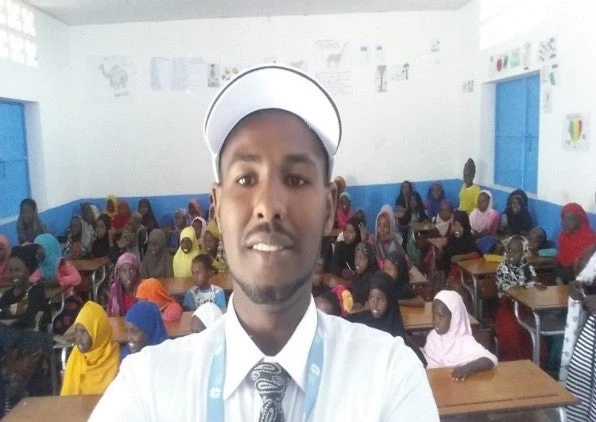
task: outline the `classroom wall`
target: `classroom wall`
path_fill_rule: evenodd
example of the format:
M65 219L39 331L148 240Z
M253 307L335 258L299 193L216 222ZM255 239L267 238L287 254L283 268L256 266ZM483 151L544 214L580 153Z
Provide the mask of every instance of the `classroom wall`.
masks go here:
M530 73L539 73L543 65L538 56L540 42L554 35L557 41L557 61L559 68L559 78L556 86L552 87L552 110L548 113L543 106L545 84L541 96L540 131L538 165L538 193L530 197L540 202L562 205L568 202L577 202L591 213L596 212L596 151L594 145L594 130L590 128L591 146L588 151L571 151L563 148L562 136L565 116L571 113L582 113L588 116L596 116L596 104L593 100L593 94L596 90L596 81L592 75L596 62L592 41L596 38L596 27L590 22L596 14L596 3L590 0L521 0L497 2L482 0L474 0L460 10L462 21L462 72L460 80L474 80L474 92L464 94L462 102L459 152L461 161L470 156L477 160L479 182L506 195L514 189L494 185L494 82ZM523 49L524 43L531 43L532 47L528 69L518 68L489 75L489 61L491 56L495 57L519 48Z
M445 179L451 177L459 164L446 159L457 140L459 116L459 87L456 83L459 66L460 44L459 15L457 11L443 12L411 12L338 15L174 21L73 27L71 41L75 85L87 89L77 89L74 98L79 112L86 119L72 123L80 136L75 140L87 161L79 173L86 180L94 181L81 187L81 197L100 197L111 191L125 196L176 194L191 192L208 192L213 178L201 131L205 110L217 89L206 87L206 79L200 89L189 93L153 91L150 86L150 57L200 56L206 61L226 65L251 65L273 57L283 63L304 59L310 71L314 70L317 40L332 39L348 42L353 74L352 95L336 95L344 126L344 137L337 157L335 174L347 175L348 183L362 185L390 183L410 178L422 180ZM98 56L126 56L134 68L133 94L121 101L101 97L86 81L96 69L88 67ZM376 93L375 86L376 45L383 45L385 65L410 63L410 80L389 84L387 93ZM369 47L369 64L363 63L360 56L361 44ZM441 52L430 53L432 39L441 40Z
M72 113L71 103L72 77L70 62L70 28L45 14L34 10L35 34L34 40L37 45L37 68L15 63L8 59L0 59L0 98L25 102L27 140L28 144L31 193L42 210L55 207L80 197L79 190L79 165L77 157L70 153L73 149L73 134L69 129L70 123L75 117ZM0 220L0 225L9 223L15 219L10 218L4 221Z

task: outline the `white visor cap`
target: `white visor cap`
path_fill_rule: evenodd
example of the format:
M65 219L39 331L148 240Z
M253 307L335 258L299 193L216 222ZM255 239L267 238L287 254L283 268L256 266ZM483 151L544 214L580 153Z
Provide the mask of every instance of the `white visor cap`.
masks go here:
M298 69L277 64L264 64L247 69L239 74L220 90L209 107L204 124L204 136L211 155L215 181L219 184L219 158L226 138L239 121L253 112L268 109L278 109L290 112L301 118L320 138L328 155L329 172L328 177L332 174L333 160L341 139L342 130L339 112L332 98L318 82Z

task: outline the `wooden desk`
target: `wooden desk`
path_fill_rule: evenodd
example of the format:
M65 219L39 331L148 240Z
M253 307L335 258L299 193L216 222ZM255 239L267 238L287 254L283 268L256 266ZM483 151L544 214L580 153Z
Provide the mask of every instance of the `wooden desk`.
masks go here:
M28 397L21 400L2 421L11 422L24 421L33 422L57 421L70 422L87 421L96 405L101 397L100 395L82 395L80 396L60 396L38 397Z
M82 273L91 273L91 285L92 299L98 302L98 292L101 285L103 283L107 280L108 273L107 268L109 261L108 257L97 258L84 260L76 260L72 261L73 264L78 271Z
M431 238L427 239L429 243L438 249L443 249L447 243L447 237L440 237L436 238Z
M427 331L434 328L432 320L432 302L425 302L425 307L414 307L400 306L400 309L404 326L405 329L409 331ZM470 323L473 326L479 326L479 323L473 316L469 315Z
M556 309L566 309L568 305L568 285L561 286L549 286L544 290L539 290L533 287L525 288L520 287L507 289L505 292L514 302L514 312L519 324L529 332L533 343L533 359L534 363L539 364L540 360L540 344L542 335L555 335L564 334L566 320L559 321L559 324L551 327L542 326L540 311ZM530 309L533 315L533 322L521 319L519 312L519 306L520 304Z
M499 363L493 370L473 374L469 378L462 382L455 381L450 378L451 368L427 369L427 374L439 412L440 416L513 411L534 408L540 408L559 407L562 413L562 406L573 404L579 400L529 360Z
M169 337L173 338L185 336L191 334L191 318L193 313L192 311L184 312L180 320L174 322L168 321L164 321L164 324ZM117 343L127 343L127 334L124 317L109 317L108 319L112 329L113 340Z
M172 278L162 278L158 279L164 286L169 293L173 295L182 295L191 288L195 286L195 280L191 277L174 277ZM233 289L233 281L230 274L216 274L209 279L211 284L221 287L225 292L230 293Z
M430 222L410 222L410 227L416 232L428 232L434 230L436 228L434 224Z

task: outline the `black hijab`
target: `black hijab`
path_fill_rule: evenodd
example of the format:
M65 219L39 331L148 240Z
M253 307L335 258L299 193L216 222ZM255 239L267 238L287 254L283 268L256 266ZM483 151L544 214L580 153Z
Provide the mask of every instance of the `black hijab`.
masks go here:
M526 193L523 190L519 189L514 191L509 195L505 212L507 219L507 232L514 235L519 235L532 229L532 220L528 210L528 198ZM518 213L514 213L511 207L511 202L514 197L518 198L522 209Z
M457 221L463 226L463 234L458 239L453 232L448 236L446 245L443 251L443 254L441 262L441 267L445 270L449 269L451 264L451 258L456 255L467 254L475 252L481 253L477 246L475 239L471 231L471 227L468 214L458 209L454 214L454 222Z
M357 217L351 217L345 225L351 225L355 230L356 236L354 241L350 244L345 243L345 241L338 242L335 247L335 250L332 257L331 268L331 272L336 275L340 276L343 269L348 269L348 265L352 272L355 268L354 260L356 247L362 241L359 226L361 220Z
M370 288L371 279L378 269L378 267L374 249L368 242L364 241L359 243L356 247L355 251L361 251L367 256L367 268L360 274L357 273L352 280L351 286L351 290L354 302L355 303L364 304L367 302Z
M101 257L105 257L109 255L109 237L108 232L111 227L111 218L106 214L101 214L98 218L96 222L100 220L103 222L106 228L106 232L103 237L99 238L95 238L92 245L92 253L93 257L97 258Z
M148 209L146 214L142 215L142 219L141 224L146 228L148 233L154 229L159 227L152 208L150 201L146 198L142 198L138 204L139 210L143 203Z

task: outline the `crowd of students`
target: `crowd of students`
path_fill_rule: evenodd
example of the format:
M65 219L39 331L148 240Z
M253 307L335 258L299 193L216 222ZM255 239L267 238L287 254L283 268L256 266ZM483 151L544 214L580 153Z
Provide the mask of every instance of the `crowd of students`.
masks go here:
M572 341L555 340L548 343L548 369L555 374L562 355L561 378L568 378L570 390L585 400L569 412L581 415L596 411L592 400L586 408L585 397L594 396L594 377L586 385L584 373L594 373L594 301L589 289L594 283L596 236L583 209L577 204L566 204L561 213L562 230L555 250L540 227L535 226L528 210L528 197L521 189L512 192L502 213L493 208L492 193L474 184L475 166L471 159L465 163L458 205L448 202L441 182L432 183L424 201L411 182L402 182L394 206L384 205L376 215L373 234L366 230L366 217L362 209L354 210L344 179L337 177L338 199L335 227L341 232L333 246L324 242L313 279L313 293L318 309L402 337L427 367L453 367L452 378L460 380L475 372L495 367L498 358L474 340L459 282L459 261L482 257L500 262L496 275L498 306L494 320L500 360L531 359L532 348L529 334L518 325L511 300L503 292L514 287L545 289L529 260L530 256L552 256L556 261L554 273L559 283L576 285L569 309L584 300L589 309L575 327ZM0 236L0 278L11 280L14 285L0 297L1 318L14 317L11 327L0 326L1 330L34 330L49 322L45 289L60 285L65 297L65 307L51 328L58 342L74 345L66 366L61 394L101 394L118 371L119 362L128 355L167 339L164 322L180 320L184 310L193 311L193 331L204 329L227 310L225 291L209 282L214 274L228 272L220 233L212 213L205 215L197 201L190 201L187 208L173 212L173 228L160 227L148 198L141 199L134 213L126 201L109 195L102 214L94 204L82 203L80 215L72 217L62 246L39 218L35 201L26 198L21 204L17 225L19 245L11 248L5 236ZM436 293L432 307L434 329L428 334L423 348L410 339L404 328L399 306L426 306L423 298L413 290L411 278L422 271ZM82 278L71 261L106 256L113 265L105 299L99 304L85 300L77 290ZM157 279L171 277L193 277L196 285L179 298L172 297ZM108 316L125 317L129 342L120 350L113 340ZM432 236L445 237L447 242L439 253L419 236L413 223L433 223ZM554 314L550 317L564 319L565 315Z

